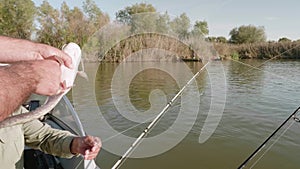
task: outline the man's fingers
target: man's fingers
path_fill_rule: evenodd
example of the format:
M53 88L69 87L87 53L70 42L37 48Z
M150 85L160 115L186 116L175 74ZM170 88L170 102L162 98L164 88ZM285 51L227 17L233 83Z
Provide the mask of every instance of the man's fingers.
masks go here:
M73 67L72 60L70 56L64 52L62 53L64 54L60 55L61 60L62 59L65 66L71 69L73 69Z
M49 57L47 57L46 60L53 60L59 63L60 66L64 64L64 63L63 59L55 55Z
M90 153L84 155L84 159L87 160L91 160L97 157L98 153L93 152L95 153L91 152L88 152Z
M51 59L57 61L60 65L64 65L69 68L72 69L73 69L73 67L71 57L70 57L66 54L64 52L64 55L57 56L57 55L50 56L45 59Z
M90 146L94 146L95 144L95 140L93 136L86 136L84 140L86 144L88 144Z
M102 145L100 138L96 137L94 137L94 141L97 145L101 147Z
M101 141L98 137L88 136L87 135L85 142L86 140L86 145L87 143L90 147L90 149L92 152L96 152L98 153L102 145Z

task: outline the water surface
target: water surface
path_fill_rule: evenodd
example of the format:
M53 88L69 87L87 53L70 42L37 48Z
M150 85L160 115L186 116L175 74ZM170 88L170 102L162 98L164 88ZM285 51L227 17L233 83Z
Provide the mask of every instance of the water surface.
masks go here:
M211 62L211 67L217 69L222 64L226 81L226 103L222 118L213 135L203 145L198 142L200 133L211 105L211 85L207 70L203 72L196 78L200 99L200 108L195 119L186 118L182 125L192 123L193 127L185 138L176 146L170 150L156 156L147 158L129 158L122 164L121 168L141 168L145 169L162 168L170 168L175 169L184 168L219 169L236 168L284 121L299 105L300 88L299 86L300 62L293 60L284 60L271 61L261 65L265 61L253 60L245 60L244 64L234 61ZM88 133L101 136L104 146L117 138L103 138L100 134L103 129L96 119L101 115L117 132L127 131L123 133L130 137L137 137L149 123L139 123L127 119L119 114L115 104L126 105L121 102L126 97L121 91L112 91L112 79L119 64L115 63L104 63L100 64L89 63L85 65L91 81L87 82L82 79L77 79L76 86L73 90L72 99L76 109ZM151 107L150 100L158 104L171 99L180 88L175 79L167 73L156 69L139 72L130 83L128 91L131 104L141 113L145 112ZM290 123L290 127L262 157L253 168L271 169L278 168L299 168L300 138L300 123ZM188 103L193 101L188 99L183 99L179 98L150 133L148 137L152 137L169 129L176 119L182 102ZM110 168L120 157L103 149L97 159L97 163L102 169ZM169 66L184 79L178 81L185 81L186 77L176 63L169 62ZM199 63L185 63L194 74L204 65ZM149 98L150 92L157 89L161 92ZM173 138L161 140L167 144ZM124 150L131 146L125 144L121 146ZM131 67L133 63L128 62L126 66ZM117 96L117 100L113 100L112 95ZM257 70L250 65L255 67L260 66ZM220 77L220 84L224 82ZM190 108L198 107L194 104ZM158 105L157 110L161 109Z

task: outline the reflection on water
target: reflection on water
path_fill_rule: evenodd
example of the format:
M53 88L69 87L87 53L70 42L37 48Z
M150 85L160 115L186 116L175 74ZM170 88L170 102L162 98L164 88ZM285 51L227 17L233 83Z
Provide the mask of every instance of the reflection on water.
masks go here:
M256 69L234 61L222 61L225 71L227 87L227 95L225 108L222 119L217 129L210 139L202 145L198 143L199 135L210 106L211 92L210 82L206 71L202 72L197 78L198 89L201 94L201 105L196 122L190 132L181 143L169 151L155 157L139 159L127 159L121 168L141 168L145 169L160 168L209 168L213 169L226 168L235 168L261 144L299 105L300 89L299 85L300 61L270 61ZM73 101L76 97L75 107L88 133L96 133L101 129L98 124L92 123L97 116L94 112L99 107L103 116L116 130L123 131L138 123L126 119L118 114L112 100L111 88L112 78L118 64L114 63L97 64L87 63L86 67L90 77L93 76L88 83L82 79L77 79L75 92L72 93ZM129 95L131 103L141 112L147 111L150 107L149 94L155 89L162 91L167 100L173 97L179 89L178 85L172 77L166 73L158 70L153 69L141 72L133 79L129 87ZM278 167L291 169L298 168L298 157L300 150L300 124L295 122L278 141L263 157L254 168L273 169ZM153 136L167 129L178 115L176 112L180 106L181 98L176 103L155 128ZM104 150L102 150L96 161L102 169L110 168L119 157ZM130 136L137 137L148 123L144 123L125 133ZM194 74L204 65L196 62L187 63ZM255 66L261 65L264 61L254 60L248 60L244 63ZM87 92L90 88L94 88L94 96ZM111 140L102 137L103 145ZM153 97L163 103L164 99ZM190 123L189 119L183 123ZM96 103L92 102L96 99Z

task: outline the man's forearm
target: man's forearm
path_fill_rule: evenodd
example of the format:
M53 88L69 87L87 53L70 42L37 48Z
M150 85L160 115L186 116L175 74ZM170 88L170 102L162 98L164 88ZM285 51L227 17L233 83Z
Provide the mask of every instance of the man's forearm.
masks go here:
M10 37L0 36L0 62L6 62L6 63L25 60L36 60L43 59L39 53L38 49L37 48L37 44L33 42L27 40L11 38ZM22 53L19 52L21 51Z
M10 66L0 67L0 78L1 76L0 83L0 121L1 121L7 117L19 107L30 95L35 89L37 84L37 83L36 79L39 77L30 77L36 75L33 71L32 65L28 62L19 62Z

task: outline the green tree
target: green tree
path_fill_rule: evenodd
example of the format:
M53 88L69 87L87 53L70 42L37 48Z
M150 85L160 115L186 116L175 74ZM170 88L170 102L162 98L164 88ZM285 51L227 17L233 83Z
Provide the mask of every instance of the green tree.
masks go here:
M216 38L216 41L219 43L227 43L227 41L226 37L220 36Z
M143 3L136 4L131 6L129 6L122 10L119 10L116 14L116 20L122 23L129 24L132 22L132 17L134 14L143 13L156 12L156 10L151 4Z
M266 41L266 37L264 29L264 27L257 27L252 25L248 25L248 26L243 25L238 28L235 28L230 31L229 35L231 36L230 38L230 42L233 43L237 44L246 43L251 43L264 42Z
M81 46L86 42L88 37L90 34L91 25L89 25L88 21L85 16L83 12L77 7L73 7L75 8L71 10L70 11L67 17L66 30L65 30L67 33L65 37L65 40L68 42L72 41L77 43Z
M174 20L173 19L170 23L171 28L174 33L177 34L180 39L183 39L188 37L189 33L190 24L190 20L186 14L187 13L184 13L182 14L178 17L177 16Z
M83 4L83 10L84 12L88 17L89 22L91 25L92 23L95 30L91 30L91 31L95 31L97 30L109 22L109 17L108 15L103 13L101 10L96 4L93 0L86 0Z
M109 17L100 10L92 0L85 0L83 7L85 14L79 7L75 7L71 10L65 2L62 3L60 10L55 9L45 0L38 9L38 17L37 19L40 25L40 27L37 32L37 40L41 42L49 44L56 47L60 47L64 44L72 41L82 46L87 42L88 38L109 21Z
M77 43L81 46L82 46L87 42L88 38L92 35L103 26L109 22L109 18L108 15L103 13L93 0L86 0L83 4L83 12L80 8L76 7L75 6L73 10L68 10L67 5L63 3L61 9L60 13L62 22L65 20L67 21L61 24L65 25L64 27L65 36L64 40L68 42L72 41Z
M48 1L43 1L43 2L39 8L38 6L38 15L37 20L39 23L39 28L37 31L37 41L51 45L57 47L61 47L61 44L63 40L63 34L62 36L63 31L61 27L62 27L62 23L60 21L59 11L55 9L50 5Z
M210 42L216 42L217 40L217 38L212 36L208 37L205 39Z
M156 27L156 21L158 18L158 14L155 14L156 10L151 4L141 3L137 4L130 6L129 6L122 10L119 10L116 14L116 19L121 23L128 24L131 28L131 32L138 33L144 32L146 31L151 32L155 31Z
M168 32L170 29L169 23L170 21L170 17L167 12L163 13L165 14L159 15L159 17L156 22L156 31L160 33L168 33Z
M34 30L34 18L36 10L34 3L30 0L0 0L0 34L13 37L26 39L30 39L31 35Z
M283 37L279 39L278 42L291 42L293 41L285 37Z
M148 32L154 32L156 30L156 26L158 18L158 14L156 13L140 13L132 16L131 23L129 24L131 27L131 32L137 33Z
M204 36L208 35L209 33L208 25L206 21L196 21L193 28L192 33L192 35L201 36L203 37Z

